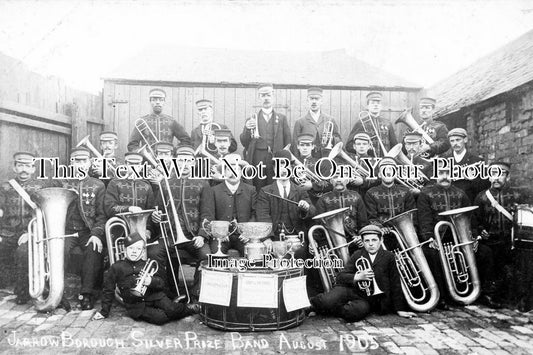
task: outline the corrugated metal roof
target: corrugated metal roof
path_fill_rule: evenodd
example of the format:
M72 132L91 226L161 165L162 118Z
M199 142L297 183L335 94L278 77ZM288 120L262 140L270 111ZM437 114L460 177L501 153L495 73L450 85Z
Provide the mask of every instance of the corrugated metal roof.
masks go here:
M106 79L117 79L147 81L187 82L200 83L226 83L239 84L269 82L280 85L311 85L334 86L402 88L418 89L420 86L361 61L347 54L343 49L324 52L302 52L258 51L185 47L156 46L143 50L106 75Z
M533 80L533 29L517 39L482 58L437 84L427 90L433 96L437 98L436 116L441 116L458 111L462 108L478 103L511 90Z

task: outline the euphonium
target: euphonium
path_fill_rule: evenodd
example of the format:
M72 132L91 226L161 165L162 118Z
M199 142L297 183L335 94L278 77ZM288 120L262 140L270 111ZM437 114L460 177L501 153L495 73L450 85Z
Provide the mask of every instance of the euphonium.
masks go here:
M379 287L374 277L371 281L359 281L358 286L360 290L365 291L367 296L374 296L384 293ZM371 270L372 268L369 260L361 256L360 258L356 260L355 264L357 271L362 271L370 269Z
M332 289L336 282L336 276L348 262L349 258L348 246L357 239L347 242L344 232L343 219L343 213L349 209L348 207L331 211L312 217L321 221L325 225L315 224L309 229L308 234L309 245L313 254L316 259L329 261L332 267L325 267L318 270L321 278L322 283L326 292ZM326 239L327 245L323 246L319 246L315 239L314 234L316 230L322 230ZM342 259L342 263L338 262Z
M340 142L333 147L328 156L328 159L332 160L336 157L338 156L345 160L350 166L354 167L359 174L363 177L368 177L370 176L370 172L369 172L360 164L354 160L342 149L344 143Z
M404 111L396 121L396 123L403 123L410 127L413 132L417 132L421 134L427 144L433 144L435 140L433 140L416 120L413 116L412 113L412 108L409 108Z
M303 172L307 178L312 181L317 182L323 181L323 179L317 174L313 172L294 156L290 150L291 144L289 144L282 149L285 150L289 152L291 157L291 159L295 164L297 166L302 166L303 168Z
M369 111L361 111L358 115L362 125L363 130L368 133L371 139L370 142L370 146L374 153L378 156L376 149L372 142L374 138L376 138L382 150L383 154L386 154L387 152L380 136L378 129L375 124L371 115ZM366 128L368 124L370 124L370 128Z
M448 290L452 298L457 302L468 305L475 301L480 296L480 282L472 244L474 243L472 236L469 216L466 214L478 208L478 206L469 206L439 213L440 216L448 216L450 221L441 221L437 223L434 229L435 238L437 242L446 280ZM450 228L453 236L453 243L443 244L440 229L443 225Z
M65 235L66 218L68 207L77 195L75 191L57 187L43 188L35 193L35 197L38 207L35 211L36 215L30 222L28 226L28 257L29 279L29 294L34 299L35 307L38 311L49 311L55 309L59 304L63 296L64 284L64 238L78 235ZM48 288L48 296L43 298L44 289Z
M391 157L399 163L403 165L408 165L412 166L414 165L405 155L402 151L403 144L399 143L389 150L385 155L385 157ZM405 180L396 177L396 181L405 186L411 189L411 188L422 189L423 185L414 179ZM425 181L429 181L429 179L422 171L420 177Z
M329 120L325 122L323 130L321 142L322 146L326 148L327 149L332 149L333 134L334 126L333 121Z
M399 250L393 251L396 258L396 265L400 275L403 293L410 308L419 312L426 312L432 309L437 305L440 295L439 291L421 247L426 244L432 241L432 239L421 243L419 242L413 222L413 215L416 209L412 209L385 221L383 223L395 229L390 232L396 237L399 246Z
M147 277L153 277L157 272L159 268L157 261L148 259L144 267L140 272L138 277L136 281L136 286L129 291L136 297L143 297L145 294L147 289L147 285L143 285Z

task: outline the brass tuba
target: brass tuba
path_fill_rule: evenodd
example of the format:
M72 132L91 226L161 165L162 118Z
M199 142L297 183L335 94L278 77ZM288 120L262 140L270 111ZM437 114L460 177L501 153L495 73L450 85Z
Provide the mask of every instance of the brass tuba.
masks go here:
M64 284L64 238L78 235L65 235L66 217L68 208L71 202L76 199L77 193L72 190L56 187L49 187L35 192L35 197L38 207L35 211L35 216L28 225L28 257L29 279L29 294L34 299L35 307L38 311L51 311L59 305L63 296ZM46 287L48 291L47 298L43 297Z
M323 225L317 224L312 226L308 232L309 247L315 259L327 261L332 267L325 266L319 269L319 272L324 289L327 292L332 289L336 282L337 275L349 261L349 255L348 246L358 239L347 242L344 232L343 215L350 207L346 207L316 215L313 219L322 221ZM327 245L319 246L314 236L314 232L318 230L322 230L326 238ZM342 264L338 262L342 260Z
M481 289L479 276L472 244L473 243L469 216L466 214L478 208L478 206L469 206L439 213L440 216L448 216L451 221L441 221L436 224L434 228L435 238L437 242L449 293L456 302L467 305L472 303L479 297ZM440 229L443 225L450 228L453 236L453 243L443 244Z
M396 121L396 123L403 123L410 127L413 132L417 132L421 134L427 144L433 144L434 140L428 135L421 125L420 126L414 117L413 118L412 112L412 108L409 108L404 111Z
M429 311L435 307L439 301L440 293L421 247L426 244L432 241L433 239L420 243L413 223L413 215L417 209L413 209L400 214L385 221L384 224L392 227L391 233L395 236L399 245L399 250L394 251L396 261L396 265L400 275L403 293L410 308L419 312L425 312Z

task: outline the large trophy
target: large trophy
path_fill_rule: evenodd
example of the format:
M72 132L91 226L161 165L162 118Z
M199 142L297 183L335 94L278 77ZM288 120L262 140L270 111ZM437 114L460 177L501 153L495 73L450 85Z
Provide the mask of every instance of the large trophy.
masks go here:
M218 240L218 251L212 256L219 258L224 258L229 255L223 253L221 249L221 245L222 241L228 237L236 231L237 227L234 227L232 231L229 231L230 227L234 223L227 221L210 221L204 220L202 224L202 228L210 235L214 238Z
M272 230L272 223L266 222L244 222L237 225L241 238L245 239L249 239L249 241L245 246L245 256L249 261L261 260L263 256L267 253L266 246L261 242L268 237Z

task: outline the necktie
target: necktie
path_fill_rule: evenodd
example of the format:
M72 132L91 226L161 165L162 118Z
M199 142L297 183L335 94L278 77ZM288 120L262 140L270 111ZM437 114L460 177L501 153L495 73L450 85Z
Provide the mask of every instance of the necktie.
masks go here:
M287 187L285 186L283 186L283 198L287 198L288 194L287 193Z

